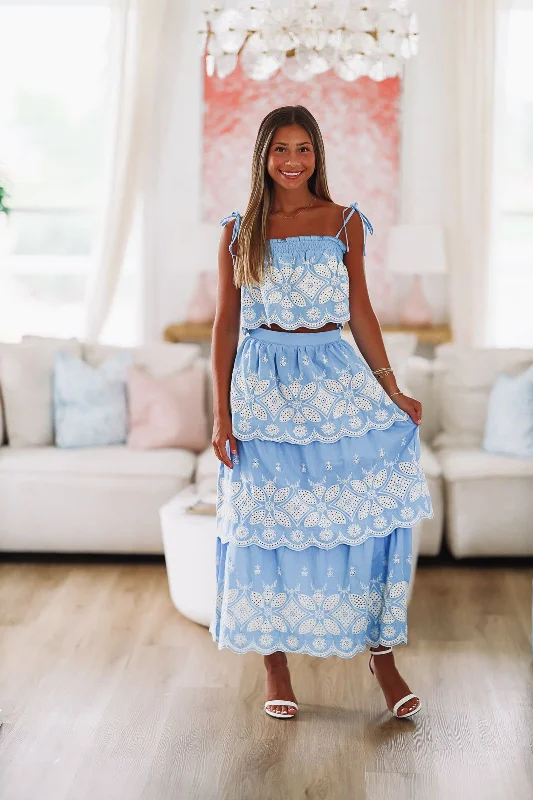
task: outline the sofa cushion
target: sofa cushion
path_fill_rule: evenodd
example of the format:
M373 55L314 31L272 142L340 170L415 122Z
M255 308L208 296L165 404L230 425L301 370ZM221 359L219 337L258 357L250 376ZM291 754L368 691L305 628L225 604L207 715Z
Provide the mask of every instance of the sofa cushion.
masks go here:
M130 447L145 449L159 447L180 447L198 453L207 445L207 421L204 396L205 372L202 366L195 366L164 377L155 378L144 370L131 366L128 371L129 425L128 443Z
M163 553L158 509L190 483L194 469L195 458L190 452L178 450L132 451L125 445L113 447L67 450L50 447L16 449L0 448L0 550L20 552L141 553Z
M16 344L0 344L0 384L2 391L8 442L11 447L27 447L51 445L54 440L52 397L53 375L55 354L58 350L81 356L81 344L77 339L64 340L33 337Z
M4 448L0 451L0 474L6 473L10 475L35 473L58 474L97 476L103 479L109 477L139 476L156 480L163 476L174 477L188 481L192 478L194 472L196 457L188 451L176 448L168 449L135 451L124 445L63 450L52 446L20 449Z
M488 453L480 449L462 449L440 449L438 456L446 482L445 503L445 535L448 546L454 557L533 556L533 538L531 534L531 520L533 516L533 461Z
M533 460L488 453L480 448L446 448L438 451L437 456L444 478L448 481L460 481L493 478L530 478L533 482ZM487 492L491 491L487 486Z
M533 455L533 365L517 375L502 373L497 377L489 395L483 447L487 452L532 459Z
M102 446L126 443L128 428L128 411L126 385L126 371L131 362L131 354L126 351L111 357L98 367L92 367L76 356L67 353L57 352L55 359L54 386L54 405L55 439L56 446L64 448Z
M427 477L438 478L442 475L442 471L440 463L435 454L425 442L420 442L420 463L423 470Z
M196 467L196 482L198 485L202 485L206 482L211 482L216 486L220 462L218 458L216 457L212 446L210 444L198 457Z
M433 441L433 446L439 448L479 448L483 440L489 393L494 382L500 373L506 371L524 369L533 363L533 350L521 349L480 348L462 347L450 344L437 347L434 374L434 395L441 421L442 428Z

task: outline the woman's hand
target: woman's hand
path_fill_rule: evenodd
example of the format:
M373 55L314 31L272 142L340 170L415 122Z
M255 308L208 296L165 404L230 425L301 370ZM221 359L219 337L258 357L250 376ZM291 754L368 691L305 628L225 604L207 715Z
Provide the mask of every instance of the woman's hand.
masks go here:
M420 402L402 393L396 394L391 398L396 405L408 414L414 423L420 425L422 417L422 406Z
M212 437L212 443L215 454L220 461L230 468L234 468L230 457L227 453L226 447L226 443L229 439L231 454L237 455L237 444L232 432L232 424L231 415L215 418Z

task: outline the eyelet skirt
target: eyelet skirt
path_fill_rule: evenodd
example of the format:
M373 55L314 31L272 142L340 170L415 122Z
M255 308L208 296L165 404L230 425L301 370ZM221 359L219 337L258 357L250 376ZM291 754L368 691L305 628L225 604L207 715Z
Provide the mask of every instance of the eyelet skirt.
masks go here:
M284 333L259 329L250 332L238 348L232 376L231 408L238 453L232 457L233 469L220 463L218 483L216 573L217 594L210 630L219 647L243 653L253 650L266 655L277 650L321 656L350 657L370 646L407 643L406 597L411 576L412 528L420 519L434 516L426 480L419 463L420 449L418 426L385 394L366 363L336 331L307 334Z

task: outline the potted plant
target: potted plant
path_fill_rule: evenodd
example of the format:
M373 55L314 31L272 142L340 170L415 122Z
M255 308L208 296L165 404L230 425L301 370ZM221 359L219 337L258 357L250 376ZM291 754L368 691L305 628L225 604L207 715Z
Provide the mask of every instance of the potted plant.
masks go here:
M0 214L8 215L10 210L7 204L7 200L8 194L4 186L0 183ZM0 181L3 179L0 176Z
M6 188L7 184L7 179L0 166L0 261L7 251L7 220L10 210L8 203L8 199L9 195Z

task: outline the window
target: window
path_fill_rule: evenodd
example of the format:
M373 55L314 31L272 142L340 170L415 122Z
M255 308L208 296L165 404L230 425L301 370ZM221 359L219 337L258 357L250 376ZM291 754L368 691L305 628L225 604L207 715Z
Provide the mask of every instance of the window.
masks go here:
M3 64L9 64L9 79L0 82L0 161L8 175L10 184L8 240L10 253L0 271L0 340L15 339L27 332L58 336L82 336L83 306L88 277L92 268L92 254L102 214L101 204L105 186L106 144L109 138L108 55L111 20L110 4L101 0L40 1L28 2L0 0L0 48Z
M494 346L533 347L533 316L531 305L533 294L533 85L531 78L533 71L533 0L514 0L506 10L499 15L497 37L499 57L497 64L495 162L495 222L493 255L489 283L489 343Z

